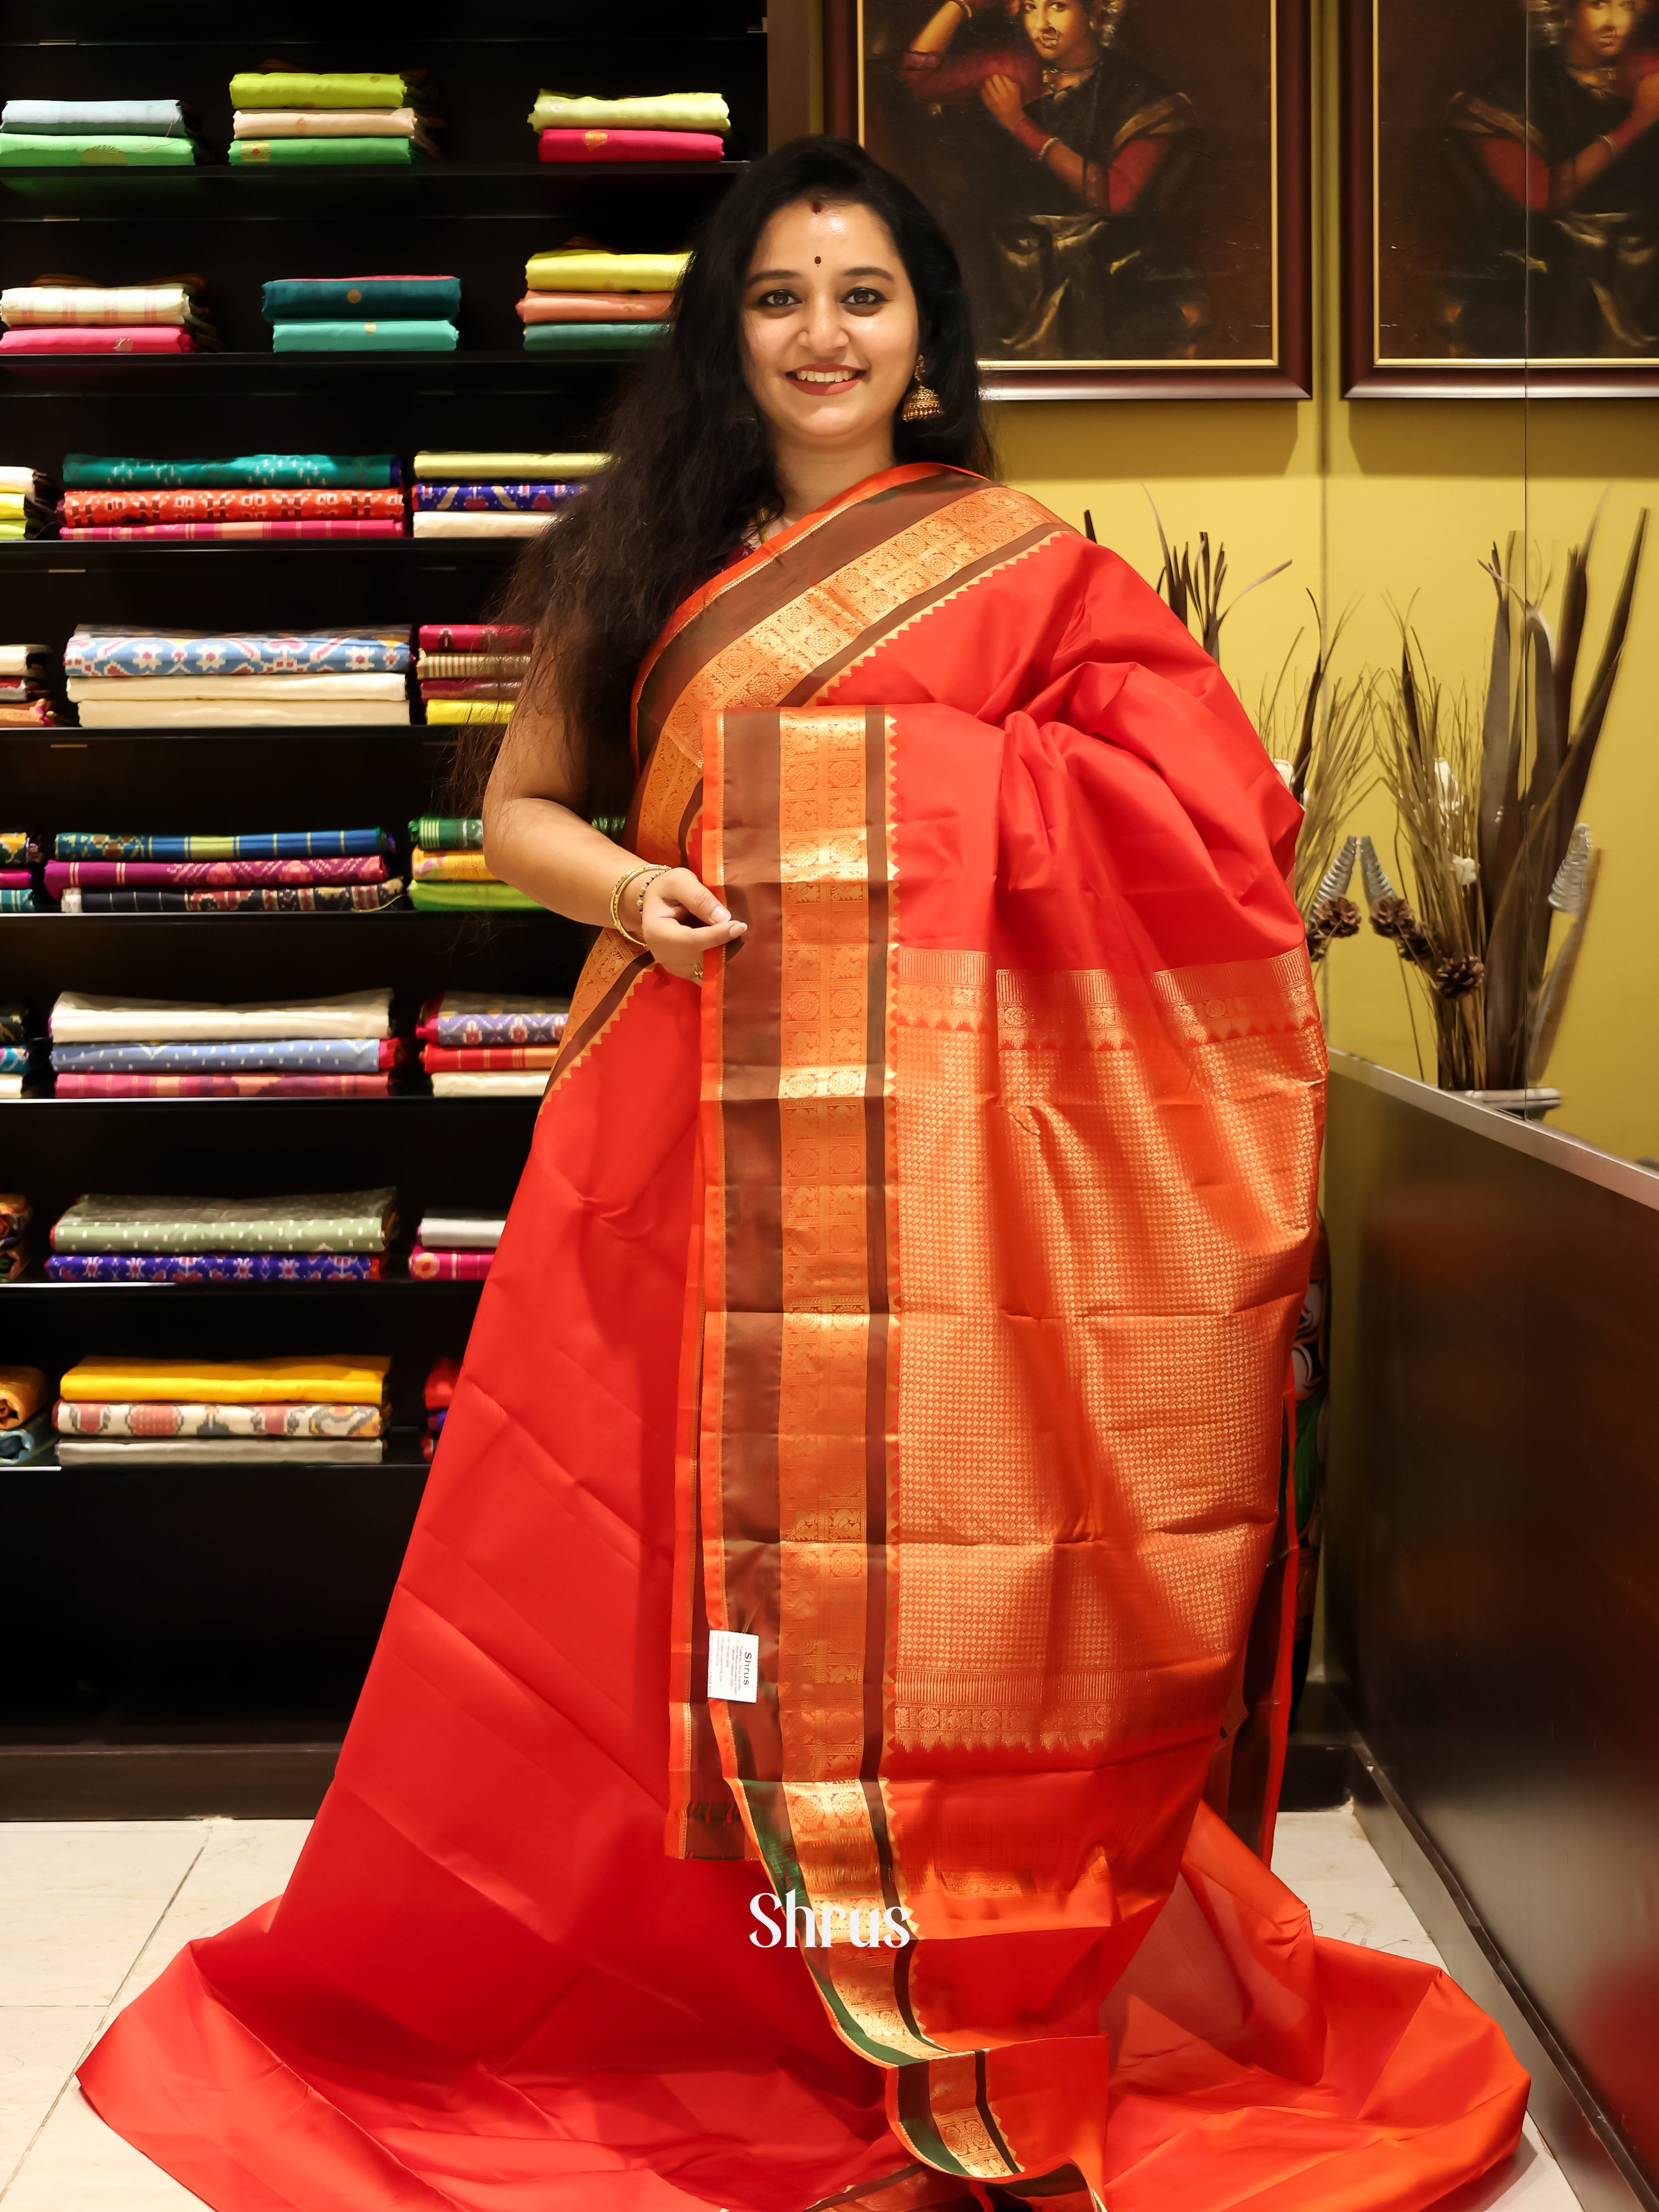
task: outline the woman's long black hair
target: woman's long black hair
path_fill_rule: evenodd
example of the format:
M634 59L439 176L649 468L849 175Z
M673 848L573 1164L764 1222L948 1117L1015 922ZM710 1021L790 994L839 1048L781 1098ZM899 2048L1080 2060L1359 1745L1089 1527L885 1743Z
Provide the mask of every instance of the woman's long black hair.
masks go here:
M850 141L806 137L769 154L726 194L700 234L676 301L671 338L654 351L613 409L606 438L612 462L556 526L526 546L502 598L498 619L537 630L530 682L562 710L590 813L622 813L629 792L629 711L639 663L677 604L729 558L751 526L782 508L766 430L743 377L741 313L746 275L764 228L777 211L808 198L869 207L889 228L916 296L927 383L941 401L937 416L894 426L897 462L935 460L989 473L993 463L980 419L975 352L967 300L956 255L939 222L913 191ZM459 781L477 806L497 738L483 732L458 763Z

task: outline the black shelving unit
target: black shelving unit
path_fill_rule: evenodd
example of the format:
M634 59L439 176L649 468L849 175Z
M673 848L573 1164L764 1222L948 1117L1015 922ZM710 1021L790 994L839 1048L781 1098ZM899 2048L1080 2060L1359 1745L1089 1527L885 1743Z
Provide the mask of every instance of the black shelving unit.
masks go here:
M0 172L0 283L27 283L52 270L113 283L195 269L206 279L223 351L180 358L16 358L0 364L0 458L58 472L67 451L202 457L258 451L413 452L419 447L584 449L633 357L528 356L514 310L527 255L590 234L618 249L678 248L767 138L768 43L758 0L646 1L615 23L535 0L414 1L392 15L357 0L251 0L230 18L217 0L13 0L0 34L0 91L13 97L180 96L222 154L230 137L229 77L241 68L426 69L447 121L444 161L417 171ZM0 1813L305 1812L316 1803L368 1662L422 1491L421 1383L433 1358L464 1348L478 1286L415 1282L398 1267L373 1285L53 1285L36 1277L0 1286L0 1359L60 1370L85 1353L383 1352L392 1357L392 1434L386 1462L371 1469L305 1465L0 1468ZM406 1234L428 1209L506 1206L529 1148L535 1100L441 1099L418 1092L374 1100L22 1100L0 1107L0 1187L29 1194L38 1232L84 1190L254 1194L396 1184ZM431 914L406 908L339 915L0 915L0 994L44 1017L59 990L252 1000L390 985L401 1027L438 988L569 989L587 935L545 914ZM439 730L352 725L293 728L0 730L7 823L197 831L403 821L443 800L453 738ZM410 539L299 543L39 542L0 547L0 633L60 648L78 622L224 629L477 619L518 549L514 540ZM264 278L397 269L458 274L464 286L459 349L452 356L276 356L258 308ZM542 84L597 92L719 88L734 117L726 162L582 169L539 165L526 117ZM548 1283L548 1328L556 1329L559 1285Z

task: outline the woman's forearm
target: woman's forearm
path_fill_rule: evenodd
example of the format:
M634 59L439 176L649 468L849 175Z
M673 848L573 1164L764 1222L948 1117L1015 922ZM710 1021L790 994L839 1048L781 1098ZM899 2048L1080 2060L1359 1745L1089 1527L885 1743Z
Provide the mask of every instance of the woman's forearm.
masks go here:
M929 55L943 52L950 45L955 34L970 16L963 0L944 0L944 4L940 6L910 45L909 52Z
M583 924L609 925L611 894L619 878L640 861L572 809L550 798L525 794L486 800L484 817L484 857L490 872L551 910ZM639 933L641 878L625 894L622 915L632 933Z

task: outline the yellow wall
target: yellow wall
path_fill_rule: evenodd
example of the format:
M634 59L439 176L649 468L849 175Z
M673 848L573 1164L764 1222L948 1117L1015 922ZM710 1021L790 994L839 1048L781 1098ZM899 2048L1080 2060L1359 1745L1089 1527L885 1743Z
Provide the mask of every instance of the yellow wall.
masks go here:
M1431 667L1449 687L1480 693L1490 647L1494 595L1480 567L1493 542L1521 529L1554 571L1610 486L1591 576L1590 645L1596 647L1638 508L1659 501L1659 404L1638 401L1343 401L1337 393L1334 0L1316 0L1318 357L1313 402L1006 404L992 422L1004 473L1071 520L1091 508L1097 532L1152 580L1160 562L1147 489L1173 542L1205 530L1224 543L1235 588L1287 557L1292 568L1245 601L1223 633L1222 663L1249 708L1309 617L1305 590L1316 591L1331 614L1353 604L1343 664L1390 665L1399 656L1397 613L1408 613ZM1659 1155L1659 903L1650 889L1659 850L1659 745L1653 729L1659 695L1659 537L1638 593L1624 669L1582 814L1606 854L1595 915L1548 1079L1565 1092L1553 1124L1626 1156ZM1397 955L1370 931L1334 948L1326 966L1326 1007L1332 1043L1415 1074L1419 1067ZM1397 881L1391 809L1376 793L1356 815ZM1431 1037L1419 1009L1419 1028L1432 1080Z

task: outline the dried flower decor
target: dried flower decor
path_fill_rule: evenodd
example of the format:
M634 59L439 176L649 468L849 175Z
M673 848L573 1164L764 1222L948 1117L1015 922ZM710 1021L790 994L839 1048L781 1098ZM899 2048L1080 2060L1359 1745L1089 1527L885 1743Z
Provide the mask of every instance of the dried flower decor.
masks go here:
M1334 939L1357 934L1361 924L1358 909L1346 896L1358 845L1351 836L1339 851L1340 827L1370 787L1364 778L1376 688L1375 678L1332 679L1329 667L1348 617L1340 617L1328 640L1322 614L1311 594L1317 641L1315 664L1305 678L1291 673L1304 634L1297 632L1272 688L1263 687L1255 720L1262 741L1305 813L1298 834L1293 885L1311 959L1320 961ZM1264 573L1223 605L1228 561L1224 545L1200 532L1196 556L1189 541L1172 550L1156 506L1149 495L1163 558L1157 590L1218 666L1224 622L1243 598L1291 566L1288 559ZM1095 541L1091 514L1085 510L1085 532Z
M1486 566L1498 597L1490 679L1479 717L1462 696L1452 701L1426 668L1419 641L1403 623L1401 667L1382 696L1378 745L1381 776L1397 808L1396 851L1409 871L1416 904L1399 896L1373 854L1361 854L1372 927L1394 942L1432 1013L1441 1088L1518 1090L1540 1082L1559 1032L1594 895L1600 861L1577 817L1620 665L1649 518L1640 514L1601 649L1575 721L1572 712L1588 610L1588 566L1595 531L1569 553L1560 596L1559 636L1516 573L1516 544ZM1552 921L1559 911L1573 923L1553 964L1548 960Z
M1317 643L1313 669L1304 678L1291 674L1304 633L1297 633L1271 690L1264 686L1256 716L1257 729L1291 793L1305 809L1297 846L1292 890L1304 918L1310 955L1319 961L1333 940L1358 933L1359 910L1347 896L1358 844L1352 836L1339 844L1342 825L1370 787L1368 774L1376 685L1375 677L1333 678L1330 668L1347 618L1345 612L1327 638L1321 613L1311 594Z

